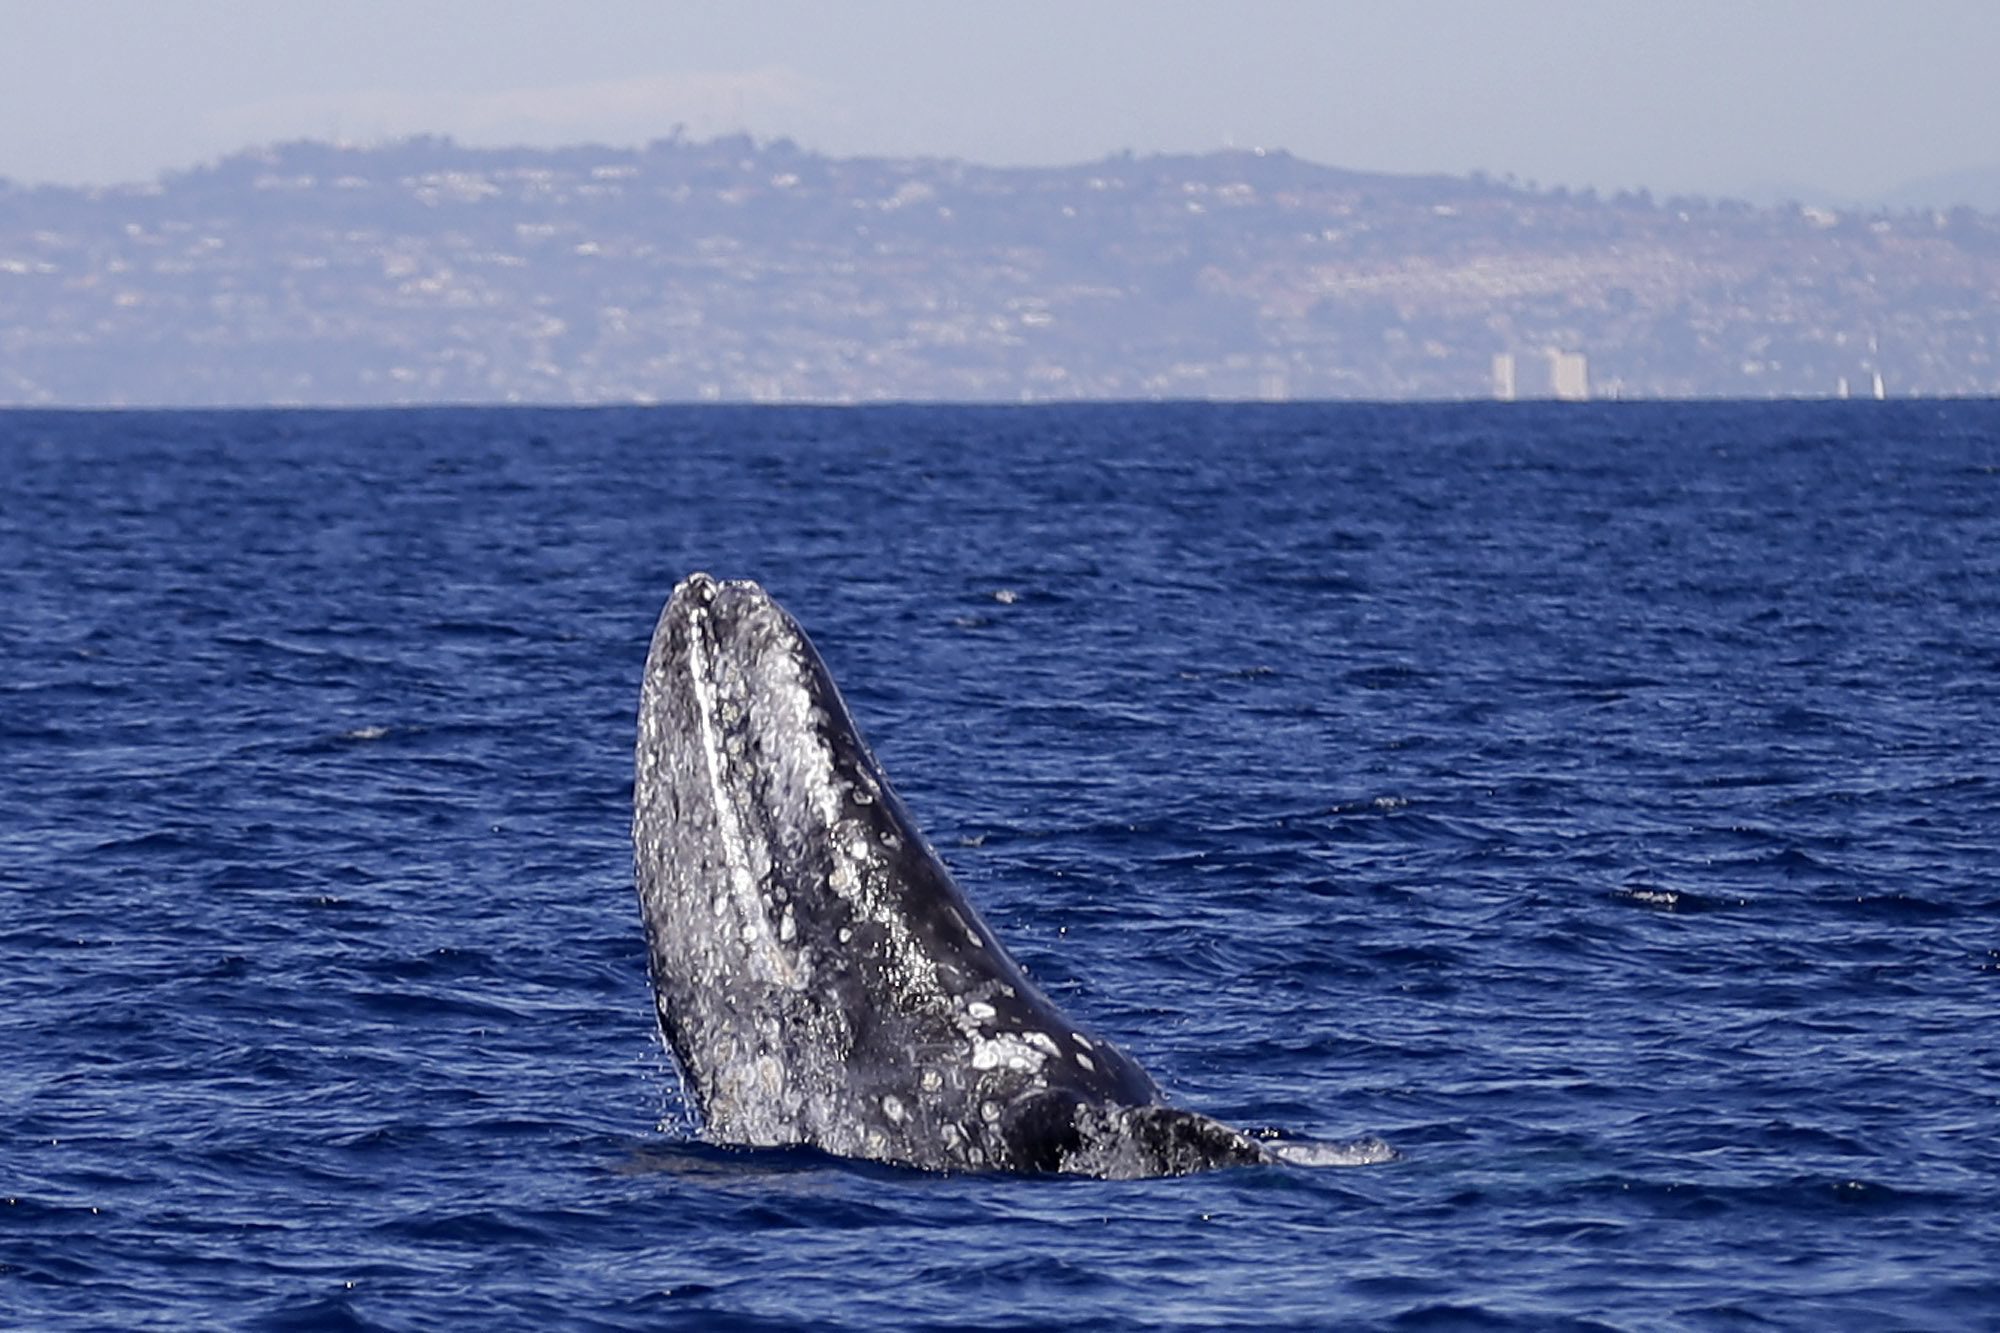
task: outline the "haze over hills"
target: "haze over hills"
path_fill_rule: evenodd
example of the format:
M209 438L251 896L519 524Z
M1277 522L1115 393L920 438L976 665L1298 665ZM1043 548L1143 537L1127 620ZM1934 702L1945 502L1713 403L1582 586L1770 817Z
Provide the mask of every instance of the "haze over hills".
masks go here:
M837 158L740 136L633 148L475 149L430 137L363 149L303 141L242 154L141 187L0 186L0 403L68 405L1259 397L1374 398L1956 395L2000 393L2000 216L1967 209L1862 212L1530 188L1483 177L1371 175L1257 150L1107 159L1076 166L1000 169L941 159Z
M1961 169L1908 182L1885 194L1878 202L1885 208L1930 208L1969 207L1981 212L2000 212L2000 164Z
M1729 191L1729 196L1762 206L1804 205L1849 212L1874 213L1912 210L1948 213L1962 207L1981 212L2000 212L2000 165L1964 167L1905 180L1891 187L1860 194L1845 193L1812 183L1786 179L1763 179Z

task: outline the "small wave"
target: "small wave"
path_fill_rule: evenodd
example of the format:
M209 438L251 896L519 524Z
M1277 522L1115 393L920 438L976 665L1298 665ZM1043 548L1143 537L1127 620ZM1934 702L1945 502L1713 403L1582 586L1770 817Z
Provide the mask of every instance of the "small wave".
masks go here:
M1382 1164L1399 1158L1401 1154L1384 1140L1375 1136L1366 1136L1350 1141L1330 1141L1299 1138L1278 1138L1263 1143L1264 1150L1278 1160L1290 1165L1313 1168L1349 1167Z
M1854 915L1896 921L1933 920L1957 915L1959 909L1913 893L1896 892L1884 894L1856 895L1846 906Z
M1600 1180L1596 1188L1624 1195L1648 1198L1663 1210L1684 1216L1709 1217L1739 1209L1770 1210L1782 1213L1817 1213L1830 1206L1888 1212L1927 1207L1961 1208L1971 1202L1955 1192L1898 1187L1860 1177L1797 1174L1788 1178L1746 1182L1631 1180Z
M439 620L425 627L426 631L451 639L479 641L507 640L527 638L527 632L513 625L498 622L479 620Z
M99 842L91 849L94 853L163 855L199 851L208 845L205 841L177 830L168 829L151 831L131 836L110 838Z
M1659 911L1688 914L1724 910L1748 906L1750 900L1740 897L1697 893L1685 890L1667 889L1650 886L1633 886L1612 891L1611 898L1638 907Z

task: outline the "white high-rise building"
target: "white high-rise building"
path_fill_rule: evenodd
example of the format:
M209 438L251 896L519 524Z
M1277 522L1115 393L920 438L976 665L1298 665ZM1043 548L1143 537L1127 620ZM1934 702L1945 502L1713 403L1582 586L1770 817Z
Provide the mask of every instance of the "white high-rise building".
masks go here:
M1564 352L1551 349L1549 353L1550 381L1552 396L1563 401L1589 401L1590 389L1587 356L1581 352Z

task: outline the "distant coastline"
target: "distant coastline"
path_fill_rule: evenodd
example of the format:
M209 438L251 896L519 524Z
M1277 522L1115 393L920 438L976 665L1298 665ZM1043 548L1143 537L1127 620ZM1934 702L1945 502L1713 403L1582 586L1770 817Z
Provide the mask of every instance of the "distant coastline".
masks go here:
M1365 399L1967 396L2000 393L2000 216L1963 209L1865 212L1531 187L1483 176L1401 176L1351 171L1260 150L1111 158L1055 168L994 168L948 159L837 158L738 136L637 148L489 149L428 137L364 148L302 141L242 153L141 186L0 186L0 405L179 405L1148 399Z

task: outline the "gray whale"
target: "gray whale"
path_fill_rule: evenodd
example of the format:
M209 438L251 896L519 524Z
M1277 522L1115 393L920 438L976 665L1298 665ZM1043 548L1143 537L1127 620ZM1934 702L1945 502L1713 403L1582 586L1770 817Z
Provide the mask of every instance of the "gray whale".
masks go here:
M798 624L756 584L695 574L676 586L651 638L639 715L633 817L635 876L647 933L659 1024L710 1140L745 1146L798 1146L925 1169L1059 1172L1118 1178L1166 1175L1276 1159L1366 1161L1389 1155L1377 1139L1305 1158L1202 1115L1168 1105L1152 1079L1123 1051L1073 1025L1024 973L951 879L882 773L819 656Z

